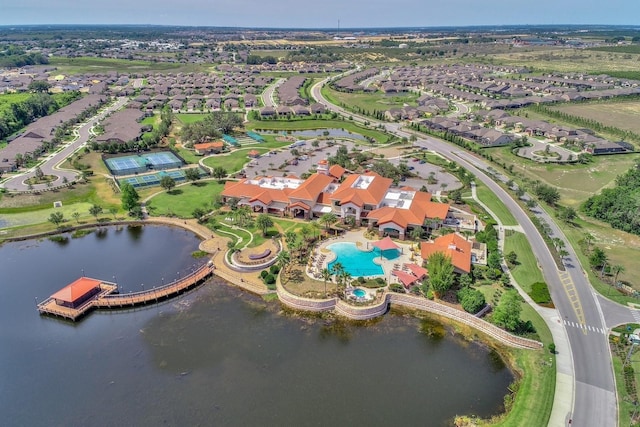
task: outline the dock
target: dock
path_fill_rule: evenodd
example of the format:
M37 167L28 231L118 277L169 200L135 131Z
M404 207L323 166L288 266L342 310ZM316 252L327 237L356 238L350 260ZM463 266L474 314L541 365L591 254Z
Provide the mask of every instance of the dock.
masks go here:
M70 307L60 304L53 296L38 304L37 308L40 314L61 317L75 322L94 308L121 308L138 306L156 302L179 294L201 283L213 274L214 267L213 263L208 263L182 278L169 283L139 292L124 294L119 294L117 284L102 281L99 286L99 291L89 299L76 307Z

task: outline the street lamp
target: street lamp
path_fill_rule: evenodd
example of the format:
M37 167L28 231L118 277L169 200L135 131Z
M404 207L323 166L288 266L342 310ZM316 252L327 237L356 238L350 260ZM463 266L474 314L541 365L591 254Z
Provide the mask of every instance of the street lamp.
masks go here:
M144 293L144 284L143 283L141 284L142 290Z

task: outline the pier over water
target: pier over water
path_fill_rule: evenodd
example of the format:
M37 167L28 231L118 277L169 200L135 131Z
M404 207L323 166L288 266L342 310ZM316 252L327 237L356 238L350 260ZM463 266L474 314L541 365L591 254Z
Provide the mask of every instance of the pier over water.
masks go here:
M117 283L82 277L54 294L43 302L37 305L38 311L42 314L57 316L70 320L75 321L94 308L122 308L148 304L177 295L201 283L214 273L214 264L209 262L181 279L156 287L138 292L119 295Z

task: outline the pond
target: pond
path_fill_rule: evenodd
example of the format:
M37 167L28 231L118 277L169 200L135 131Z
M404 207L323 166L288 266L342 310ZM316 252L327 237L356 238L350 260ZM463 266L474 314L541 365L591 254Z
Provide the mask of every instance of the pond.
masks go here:
M43 299L82 274L107 280L115 276L126 292L190 271L195 265L191 255L200 242L188 232L173 228L149 226L142 228L111 228L59 243L46 240L9 243L0 246L0 361L0 407L4 425L270 425L445 425L457 414L493 415L501 412L503 399L513 375L495 354L480 344L467 342L439 325L392 313L365 325L283 313L278 302L268 302L215 279L184 295L164 303L131 310L93 312L76 324L36 314L35 297Z

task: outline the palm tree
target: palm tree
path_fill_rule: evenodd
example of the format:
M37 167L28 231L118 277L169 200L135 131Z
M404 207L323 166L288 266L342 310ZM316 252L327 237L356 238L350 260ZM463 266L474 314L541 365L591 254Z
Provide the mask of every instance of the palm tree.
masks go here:
M614 285L617 284L617 279L619 274L625 272L625 267L621 265L617 264L619 265L613 265L611 268L611 270L614 274Z
M304 242L308 242L310 235L311 237L312 231L309 225L309 224L307 224L303 226L300 231L300 234Z
M257 226L262 230L263 237L267 235L268 228L272 227L274 225L273 221L269 215L267 214L261 214L257 216L256 222Z
M245 205L239 207L236 211L237 215L237 219L238 225L242 226L246 225L247 221L251 218L251 210L249 206Z
M343 272L345 271L344 267L340 262L336 262L333 266L332 268L332 272L336 277L336 291L337 293L339 288L342 283L343 276Z
M312 233L313 233L314 237L319 237L320 233L321 227L320 223L317 221L312 221L307 225L309 226Z
M345 270L341 274L341 282L343 282L346 287L350 282L352 277L350 273Z
M587 245L587 251L590 252L591 250L591 245L595 240L594 236L589 233L585 233L584 238L584 240Z
M415 227L417 228L413 228L409 234L409 235L411 239L416 241L420 240L423 231L421 227Z
M325 230L328 234L329 228L330 230L331 225L337 221L337 217L335 214L331 213L325 213L320 217L318 221L325 226Z
M290 261L290 253L287 251L281 250L276 257L276 263L282 271L285 271L286 266L289 265Z
M331 279L333 275L331 271L327 268L323 268L325 269L322 269L321 274L324 282L325 294L325 299L327 296L327 281L331 280Z
M284 233L284 240L288 247L292 245L296 240L297 239L297 235L294 230L289 230Z

